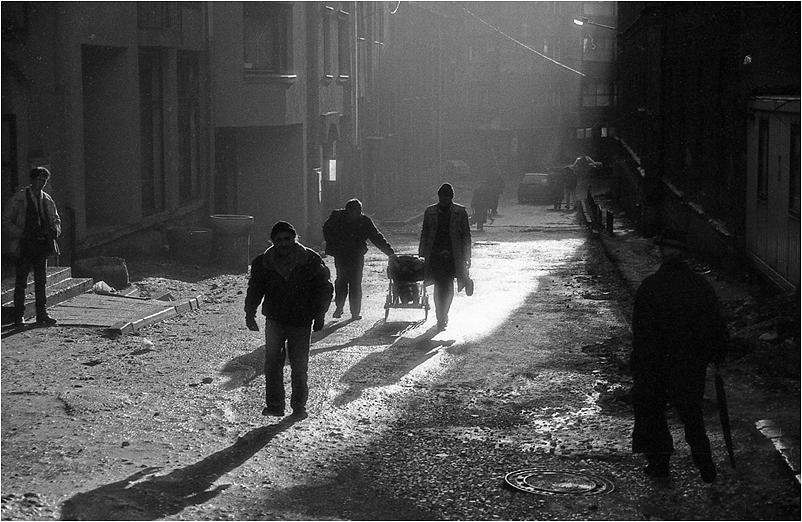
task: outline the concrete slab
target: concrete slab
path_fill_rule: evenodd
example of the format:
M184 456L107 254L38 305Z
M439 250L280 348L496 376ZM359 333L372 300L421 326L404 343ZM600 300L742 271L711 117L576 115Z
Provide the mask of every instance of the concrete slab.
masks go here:
M200 297L193 298L184 302L176 302L122 295L101 295L90 293L85 293L49 308L50 315L55 318L60 326L86 326L105 327L116 333L132 333L145 326L188 311L199 308Z

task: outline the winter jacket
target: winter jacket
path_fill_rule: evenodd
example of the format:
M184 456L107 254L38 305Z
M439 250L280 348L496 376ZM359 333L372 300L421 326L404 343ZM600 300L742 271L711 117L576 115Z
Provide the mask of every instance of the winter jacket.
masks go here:
M383 235L368 216L363 214L355 221L348 221L346 209L338 209L333 211L324 224L323 229L324 238L326 243L325 253L329 255L348 257L357 257L365 254L368 249L366 241L370 240L375 246L385 254L389 256L394 254L394 250Z
M30 186L21 189L6 203L2 216L3 231L9 235L9 251L19 256L20 241L25 231L27 210L30 199ZM42 196L50 234L58 238L61 234L61 220L54 202L51 196L43 191ZM54 238L54 252L59 253L58 246Z
M330 272L321 258L315 251L297 243L293 253L296 257L296 264L286 280L278 271L274 263L275 247L271 247L252 261L249 281L245 302L245 315L255 315L257 309L262 303L262 314L270 319L293 326L309 326L315 318L322 318L329 307L333 293L333 287L330 281Z
M704 379L704 368L711 362L723 359L729 337L714 290L702 276L696 273L684 261L669 261L663 263L656 273L646 278L636 292L633 315L633 341L631 359L631 370L637 385L641 382L659 386L664 384L671 392L683 394L683 390L697 389L699 379Z
M449 209L449 234L456 271L457 278L464 282L468 277L468 270L471 258L471 235L468 215L464 206L452 203ZM437 233L438 209L438 204L434 204L425 209L418 251L419 255L425 258L426 279L431 281L431 267L432 251Z

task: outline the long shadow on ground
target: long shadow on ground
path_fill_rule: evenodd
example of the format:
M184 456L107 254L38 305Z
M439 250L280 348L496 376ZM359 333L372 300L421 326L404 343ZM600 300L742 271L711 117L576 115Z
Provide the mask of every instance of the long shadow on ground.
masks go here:
M264 374L265 346L264 344L253 351L236 357L226 363L219 373L227 376L229 380L223 384L223 388L227 390L231 390L242 386L246 386L256 378ZM312 333L311 341L313 344L332 334L352 321L348 320L334 323L331 323L321 331Z
M219 477L240 466L269 443L278 434L287 429L301 418L285 417L279 423L251 430L232 445L207 457L201 461L162 476L152 475L161 468L153 467L144 469L122 480L101 486L91 491L76 494L62 505L62 520L153 520L178 513L189 506L203 503L213 498L229 486L223 485L207 490Z
M456 341L452 339L432 339L438 333L436 327L432 327L414 338L399 337L384 350L369 354L346 372L340 380L349 387L333 401L334 405L341 406L358 398L366 388L392 385L398 382L407 374L425 362L437 353L437 348L452 346Z

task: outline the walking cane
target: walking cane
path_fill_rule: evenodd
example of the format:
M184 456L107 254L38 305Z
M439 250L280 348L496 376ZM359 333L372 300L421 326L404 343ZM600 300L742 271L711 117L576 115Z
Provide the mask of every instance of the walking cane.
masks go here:
M723 379L720 374L719 365L715 364L715 384L716 396L719 412L719 416L726 448L729 456L730 463L733 469L736 467L733 448L732 436L727 403Z

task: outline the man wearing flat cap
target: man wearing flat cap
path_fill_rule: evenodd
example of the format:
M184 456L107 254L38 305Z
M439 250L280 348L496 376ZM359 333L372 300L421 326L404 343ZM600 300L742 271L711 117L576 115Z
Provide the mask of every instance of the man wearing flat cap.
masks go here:
M725 355L728 334L714 290L704 277L694 272L685 260L684 234L669 229L657 238L663 261L657 272L644 280L636 293L633 314L633 342L630 362L633 379L633 402L634 410L633 453L644 453L647 460L645 474L656 479L669 477L669 459L675 449L666 419L666 407L669 403L676 409L685 428L685 438L691 449L691 455L703 481L709 483L716 479L716 470L704 424L702 409L707 367L711 362L720 363Z
M445 330L448 324L448 314L454 295L454 281L456 277L460 290L465 286L467 295L472 294L473 284L469 277L469 270L471 262L471 234L467 211L464 206L454 203L454 188L446 182L438 190L439 202L426 208L424 215L419 245L419 255L425 259L425 279L434 283L434 297L438 331Z
M284 416L285 392L283 380L285 353L290 362L292 391L290 403L294 416L305 416L308 395L307 374L311 334L310 328L317 332L323 328L325 314L329 307L333 292L329 271L321 258L315 251L299 244L294 227L289 222L279 221L272 227L271 236L272 246L252 261L249 281L245 302L246 326L253 331L259 330L255 315L260 303L265 317L265 363L266 405L261 414L272 416Z

